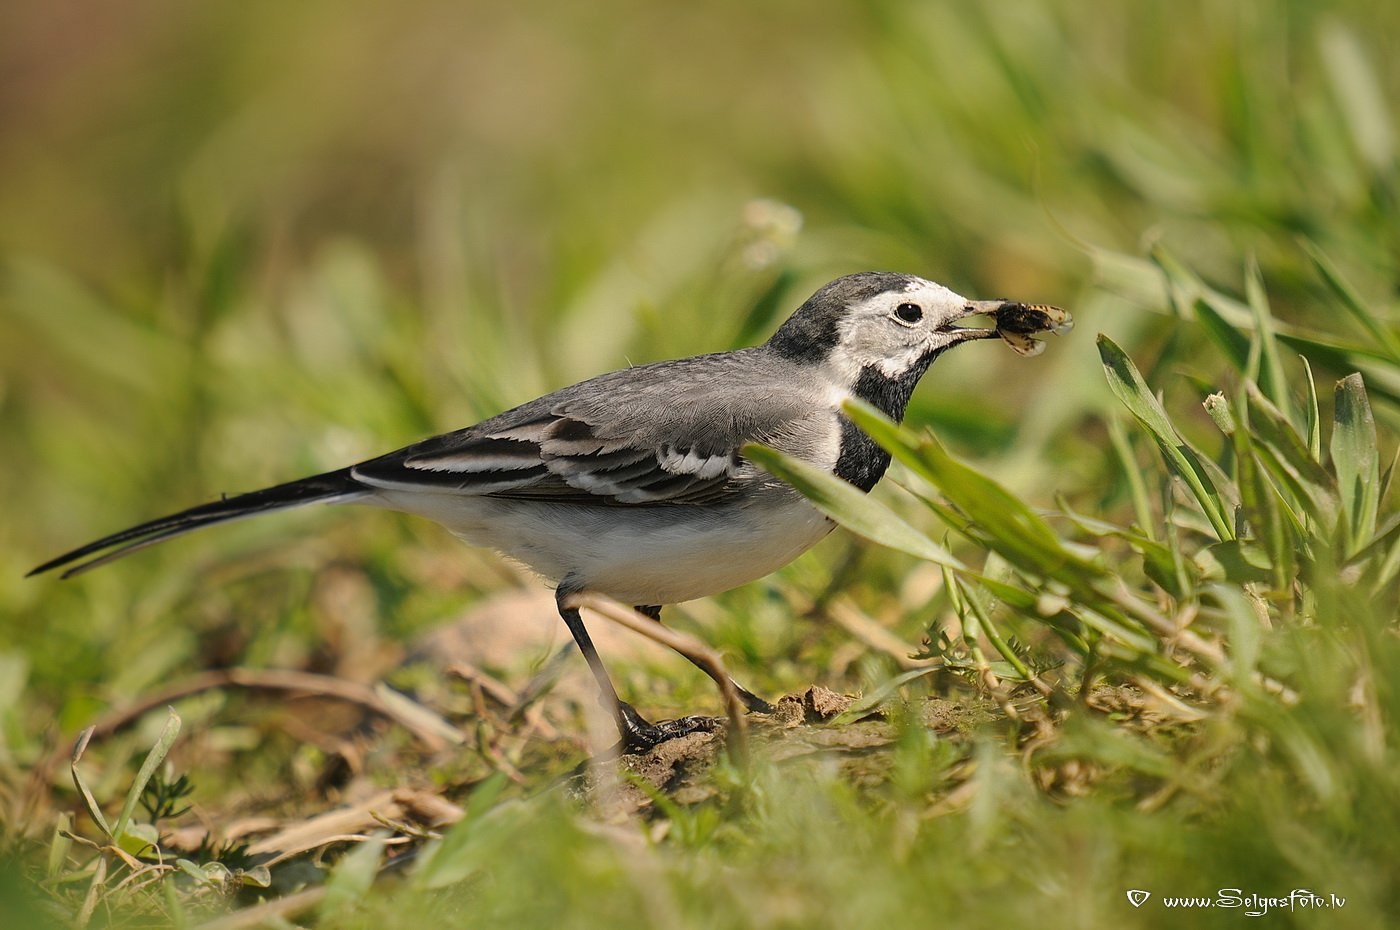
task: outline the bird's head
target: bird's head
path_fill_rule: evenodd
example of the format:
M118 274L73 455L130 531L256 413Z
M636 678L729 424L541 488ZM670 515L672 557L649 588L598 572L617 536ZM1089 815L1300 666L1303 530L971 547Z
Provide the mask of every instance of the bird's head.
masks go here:
M853 389L862 376L916 383L937 355L958 343L999 336L995 329L959 326L960 321L977 314L995 314L1006 301L971 301L934 282L910 275L880 272L865 272L836 279L813 294L775 333L768 346L786 357L828 367L845 386Z

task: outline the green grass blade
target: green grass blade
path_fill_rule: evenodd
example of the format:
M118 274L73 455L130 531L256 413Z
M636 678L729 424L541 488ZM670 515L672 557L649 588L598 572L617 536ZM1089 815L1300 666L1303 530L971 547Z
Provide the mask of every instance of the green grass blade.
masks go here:
M1400 365L1400 341L1391 330L1384 326L1318 245L1308 240L1303 240L1301 244L1326 286L1336 298L1341 307L1364 329L1375 345L1383 347L1396 363Z
M1262 543L1269 554L1273 591L1285 591L1295 572L1293 540L1279 511L1281 502L1265 477L1253 443L1252 431L1238 428L1230 436L1235 455L1242 510L1255 539Z
M874 542L956 570L966 567L950 553L899 517L885 505L846 482L814 466L765 446L750 444L743 447L743 454L771 474L784 480L805 496L824 513L848 529Z
M1020 681L1030 681L1035 675L1000 633L992 619L990 613L970 589L967 593L967 600L977 619L977 625L981 632L1012 669ZM958 583L964 586L968 583L960 579Z
M1361 375L1354 373L1338 382L1335 397L1334 426L1330 449L1337 477L1343 510L1347 520L1352 552L1360 548L1374 535L1379 499L1379 461L1375 423Z
M1067 603L1059 609L1045 609L1038 592L1031 592L999 580L983 576L968 576L969 581L976 581L994 598L1029 619L1047 626L1072 650L1082 656L1089 652L1089 645L1084 637L1085 623L1070 607Z
M429 892L461 882L471 876L478 867L475 845L483 818L504 810L510 802L502 800L502 795L509 782L504 773L496 772L475 786L465 804L465 810L461 819L443 834L441 838L429 844L414 866L410 883L417 892Z
M1184 319L1189 317L1190 307L1209 290L1201 279L1192 272L1161 245L1157 245L1151 250L1150 257L1153 264L1157 266L1166 279L1168 302L1176 316Z
M1330 492L1334 486L1333 478L1319 460L1313 457L1305 439L1299 435L1282 410L1274 406L1252 382L1245 384L1249 407L1249 423L1260 439L1274 447L1302 480L1322 491Z
M1321 443L1321 421L1320 408L1316 385L1311 365L1306 357L1300 355L1299 358L1304 368L1306 378L1307 400L1306 417L1307 439L1309 453L1314 460L1322 462Z
M1156 541L1155 522L1146 486L1142 476L1141 470L1137 464L1127 433L1119 416L1111 416L1106 419L1109 437L1120 463L1123 475L1128 484L1138 529L1146 539Z
M1176 431L1161 404L1147 386L1131 359L1107 336L1099 334L1098 347L1110 388L1123 404L1153 436L1169 465L1188 485L1221 541L1232 539L1234 535L1224 506L1197 454Z
M1250 337L1223 316L1206 300L1198 299L1193 305L1197 318L1205 332L1237 370L1243 372L1249 367L1251 341Z
M91 790L79 772L78 764L96 728L90 726L79 735L70 759L70 769L71 777L89 815L99 828L110 838L116 838L115 834L102 812L101 808Z
M1178 577L1180 565L1170 547L1143 533L1137 527L1130 529L1088 517L1073 510L1068 501L1061 496L1056 497L1062 516L1082 532L1098 537L1112 537L1122 540L1143 557L1145 569L1152 579L1175 596L1181 597L1188 589L1184 579Z
M1396 159L1396 133L1392 117L1392 108L1385 96L1386 83L1376 72L1362 38L1353 26L1337 18L1324 20L1318 33L1320 57L1355 149L1379 180L1393 169Z
M319 914L323 918L347 915L354 912L369 892L380 870L385 848L385 835L374 835L366 839L341 858L334 868L326 885L326 893L319 906Z
M73 826L71 813L59 812L49 844L46 872L47 878L54 879L68 868L68 856L73 844L70 834Z
M1246 277L1246 297L1253 316L1254 332L1250 350L1250 363L1246 374L1249 379L1260 385L1264 393L1284 415L1285 420L1292 421L1291 400L1280 356L1272 318L1257 259L1251 257Z
M1083 623L1120 642L1138 656L1155 649L1154 641L1140 629L1138 621L1125 615L1123 607L1111 593L1119 580L1102 566L1085 558L1058 536L1045 519L991 479L949 455L936 441L927 437L917 438L867 405L848 401L844 408L859 426L942 492L967 519L951 524L1008 562L1017 571L1037 579L1052 579L1066 586L1068 595L1083 611L1075 613ZM1029 616L1042 620L1035 603L1010 593L1001 599Z
M115 825L113 836L120 843L143 792L159 766L164 761L179 733L182 720L173 708L169 708L167 720L155 744L149 752L127 794L126 799Z
M1395 453L1389 466L1382 472L1380 486L1378 494L1378 501L1385 502L1388 498L1396 475L1397 467L1400 467L1400 446L1397 446Z
M1058 578L1074 585L1088 585L1099 571L1068 548L1045 519L994 481L951 456L931 436L916 437L869 406L849 400L843 407L855 423L939 490L976 526L977 538L1021 570L1042 576Z
M1321 335L1280 332L1279 337L1280 342L1297 352L1308 355L1313 362L1324 368L1341 371L1358 371L1368 380L1368 394L1400 406L1400 374L1394 361L1382 351L1363 345L1341 343Z

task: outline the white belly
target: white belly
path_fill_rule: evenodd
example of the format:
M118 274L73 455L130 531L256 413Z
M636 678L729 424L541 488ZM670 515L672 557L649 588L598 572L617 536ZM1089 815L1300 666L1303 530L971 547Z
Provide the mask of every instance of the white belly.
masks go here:
M725 591L765 576L788 563L826 536L835 525L796 493L777 496L771 505L734 505L719 511L685 506L632 508L592 507L447 494L400 493L384 489L373 503L431 518L471 544L495 549L557 582L565 579L632 605L672 604Z

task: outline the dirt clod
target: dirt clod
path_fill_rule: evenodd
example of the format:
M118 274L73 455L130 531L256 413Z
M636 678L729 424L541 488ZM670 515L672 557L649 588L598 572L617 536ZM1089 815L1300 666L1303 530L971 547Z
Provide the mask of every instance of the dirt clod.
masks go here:
M769 719L785 727L794 727L803 724L823 723L837 717L854 703L854 698L840 694L819 685L812 685L804 693L787 695L779 700L775 712Z
M818 685L813 685L802 696L803 706L809 722L826 721L834 718L850 707L854 699Z

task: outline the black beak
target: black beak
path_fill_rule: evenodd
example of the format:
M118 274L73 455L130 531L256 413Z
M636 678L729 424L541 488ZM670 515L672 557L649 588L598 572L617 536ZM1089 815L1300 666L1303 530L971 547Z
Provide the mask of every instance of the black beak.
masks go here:
M1023 356L1035 356L1044 350L1045 344L1036 337L1049 333L1063 335L1073 328L1073 317L1061 308L1040 304L1031 304L1002 300L968 301L959 319L975 315L987 315L996 321L993 329L976 329L949 325L939 329L950 338L944 347L971 340L997 337L1006 342L1014 351Z
M967 317L983 315L995 318L1002 309L1011 305L1009 301L1001 300L968 301L962 314L954 320L938 328L937 332L950 338L944 343L945 347L972 340L995 338L999 335L995 328L969 327L955 325Z

